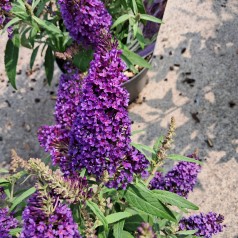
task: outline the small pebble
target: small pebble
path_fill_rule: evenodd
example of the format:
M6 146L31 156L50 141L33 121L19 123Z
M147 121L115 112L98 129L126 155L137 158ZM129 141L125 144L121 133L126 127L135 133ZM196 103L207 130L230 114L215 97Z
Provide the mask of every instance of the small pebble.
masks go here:
M39 97L38 99L37 97L35 100L35 103L39 103L40 101Z

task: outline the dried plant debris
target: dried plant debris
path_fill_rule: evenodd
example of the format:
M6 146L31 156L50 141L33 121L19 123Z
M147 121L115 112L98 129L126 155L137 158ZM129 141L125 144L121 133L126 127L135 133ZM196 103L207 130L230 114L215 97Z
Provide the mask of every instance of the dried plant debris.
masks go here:
M183 83L187 83L190 87L194 87L195 82L196 80L192 78L187 78L189 77L185 78L182 82Z
M200 120L198 116L199 113L197 112L193 113L191 113L191 115L195 122L200 123Z

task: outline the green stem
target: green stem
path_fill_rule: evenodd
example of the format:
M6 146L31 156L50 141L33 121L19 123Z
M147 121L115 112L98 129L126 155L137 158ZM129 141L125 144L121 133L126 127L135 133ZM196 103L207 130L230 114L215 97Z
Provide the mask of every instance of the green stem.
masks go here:
M149 185L151 181L154 177L158 169L162 164L162 163L161 159L155 166L152 171L150 175L146 181L145 183L148 188L148 184Z
M14 195L14 190L15 182L12 182L11 189L10 199L12 202Z

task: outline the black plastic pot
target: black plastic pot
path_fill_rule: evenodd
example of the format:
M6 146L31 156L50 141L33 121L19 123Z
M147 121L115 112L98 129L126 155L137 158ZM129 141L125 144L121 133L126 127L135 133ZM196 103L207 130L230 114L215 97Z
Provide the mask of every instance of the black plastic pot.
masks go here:
M148 82L149 82L149 78L146 75L148 71L148 68L143 68L141 71L126 82L123 85L127 90L129 92L130 98L130 103L131 103L136 100L140 93ZM137 53L144 58L147 58L149 55L150 57L149 62L151 63L152 61L154 48L155 44L153 44L149 46L144 50L140 52Z

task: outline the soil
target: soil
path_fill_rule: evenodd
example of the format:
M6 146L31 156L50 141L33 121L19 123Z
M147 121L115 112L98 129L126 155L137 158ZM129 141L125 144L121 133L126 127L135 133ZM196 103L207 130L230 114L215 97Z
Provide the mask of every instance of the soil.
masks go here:
M153 70L149 71L150 82L141 94L137 102L132 104L129 109L130 115L133 122L133 130L144 129L145 132L133 136L134 141L150 145L161 135L165 134L170 119L173 115L176 120L177 128L174 146L171 153L189 154L197 147L204 162L203 169L199 176L199 182L193 193L189 195L189 200L197 204L203 212L213 211L224 215L227 227L224 232L215 237L220 238L238 238L238 155L238 119L238 66L238 2L234 0L169 0L166 9L163 21L166 23L161 26L155 52L156 57L153 61ZM1 36L0 48L0 161L3 166L7 166L10 158L10 149L15 148L19 155L25 158L34 157L44 157L45 153L39 146L37 139L37 129L43 124L52 124L54 120L53 114L60 70L55 66L55 75L51 86L46 85L42 59L38 57L33 72L29 71L30 52L26 49L21 49L18 69L17 82L18 90L14 90L8 83L4 71L3 54L7 36Z

